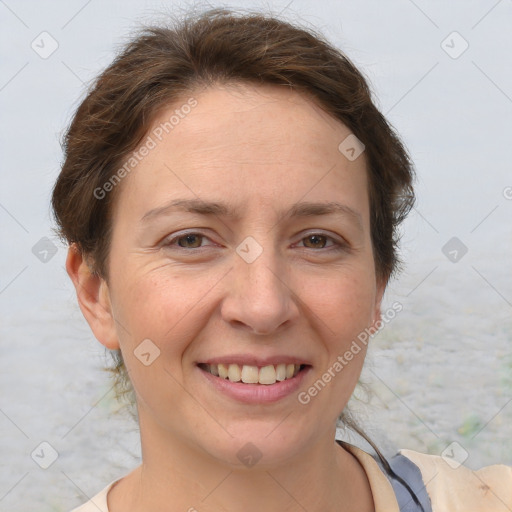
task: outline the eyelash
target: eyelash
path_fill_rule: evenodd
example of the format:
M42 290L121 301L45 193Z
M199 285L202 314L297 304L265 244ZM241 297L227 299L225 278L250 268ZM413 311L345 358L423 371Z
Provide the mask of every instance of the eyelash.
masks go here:
M302 237L300 241L302 241L313 236L320 236L332 241L333 245L329 247L324 247L319 249L304 247L306 249L310 249L315 252L328 251L330 250L335 251L346 251L349 249L348 244L340 241L326 234L319 232L311 232ZM203 246L192 248L180 247L174 243L187 236L194 235L208 239L207 236L199 232L192 232L186 232L172 238L164 240L163 246L185 251L199 251L205 247Z

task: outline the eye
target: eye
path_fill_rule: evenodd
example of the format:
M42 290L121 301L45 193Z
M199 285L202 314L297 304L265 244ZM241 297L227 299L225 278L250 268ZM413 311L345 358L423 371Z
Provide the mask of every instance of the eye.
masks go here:
M203 239L207 239L207 237L201 233L189 232L169 239L164 241L164 246L169 247L173 247L185 249L194 249L199 248L203 246L201 243Z
M319 249L334 248L335 250L340 249L344 249L345 245L334 238L325 234L321 233L310 233L300 240L305 243L306 248ZM331 246L326 247L327 240L332 242Z
M310 233L299 241L305 244L302 246L308 249L318 250L317 252L322 249L329 250L347 250L347 244L323 233ZM202 242L209 239L206 235L196 232L188 232L165 240L162 246L172 248L189 250L194 249L198 249L213 244L207 244L203 245ZM327 245L330 240L330 245Z

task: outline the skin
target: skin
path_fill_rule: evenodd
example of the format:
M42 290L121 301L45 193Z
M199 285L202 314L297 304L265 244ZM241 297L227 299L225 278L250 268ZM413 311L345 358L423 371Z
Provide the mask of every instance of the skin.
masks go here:
M305 96L278 86L228 85L200 90L193 95L199 104L123 179L115 205L108 282L93 274L76 248L70 247L66 268L75 285L81 309L97 339L110 350L120 348L137 395L143 463L113 487L108 496L110 512L154 510L247 511L373 511L374 505L367 477L355 458L334 442L336 420L350 398L360 376L366 352L365 347L306 405L299 403L296 392L272 404L246 405L217 392L204 378L195 364L212 357L239 353L263 356L285 354L306 359L313 366L298 391L307 390L349 347L358 334L380 320L380 305L385 286L376 279L371 240L365 154L350 162L337 147L351 132L346 126L329 116ZM215 215L205 216L179 211L141 221L143 215L177 197L226 202L239 210L239 219ZM298 201L324 202L337 201L353 209L360 217L360 224L347 214L284 219L279 217ZM251 264L241 258L235 249L250 235L264 250ZM147 367L133 353L146 338L160 349L160 355ZM236 453L250 441L263 456L253 467L244 466ZM165 246L165 241L188 230L205 236L194 239ZM177 105L172 105L155 120L155 126L168 119ZM332 250L335 240L344 243L342 250ZM312 241L311 233L331 237Z

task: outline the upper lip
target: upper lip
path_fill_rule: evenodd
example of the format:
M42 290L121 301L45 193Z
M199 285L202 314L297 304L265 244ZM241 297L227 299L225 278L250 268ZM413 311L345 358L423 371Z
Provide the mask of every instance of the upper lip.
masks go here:
M229 355L209 358L198 363L217 365L218 364L237 364L241 366L245 365L262 367L270 365L287 364L310 365L308 361L301 357L286 355L277 355L264 357L260 357L252 355L236 354Z

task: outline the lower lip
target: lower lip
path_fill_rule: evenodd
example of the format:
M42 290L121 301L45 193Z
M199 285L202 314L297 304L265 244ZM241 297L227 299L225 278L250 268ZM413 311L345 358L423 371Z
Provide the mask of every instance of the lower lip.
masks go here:
M252 404L270 403L278 401L292 394L297 391L304 379L307 373L311 370L311 366L306 366L303 370L299 371L295 377L269 385L259 384L247 384L240 382L232 382L227 379L223 379L197 367L198 371L206 378L209 383L222 393L240 402Z

